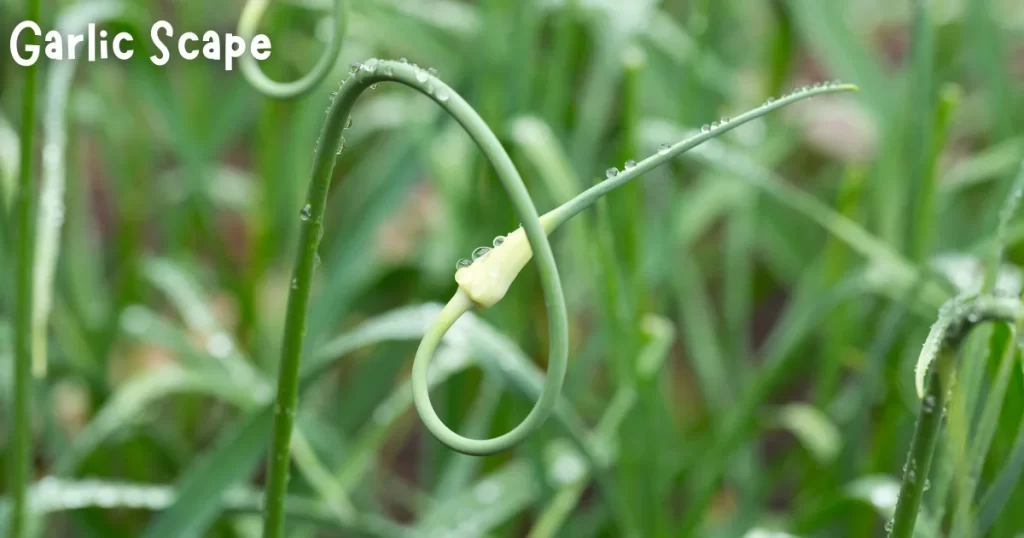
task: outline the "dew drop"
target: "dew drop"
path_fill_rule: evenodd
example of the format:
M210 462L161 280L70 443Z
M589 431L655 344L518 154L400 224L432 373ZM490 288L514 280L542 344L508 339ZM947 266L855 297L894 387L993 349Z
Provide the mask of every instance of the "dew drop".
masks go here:
M374 73L377 69L380 61L374 58L369 60L364 64L363 63L362 69L370 73Z
M300 217L302 221L307 221L310 219L312 211L311 205L307 203L303 207L300 211Z
M363 68L363 65L359 62L353 62L350 66L350 72L349 70L350 75L354 75L358 72Z
M319 254L315 253L314 255L313 264L314 269L320 266L321 262L321 258Z
M290 286L292 290L296 290L298 289L298 285L297 278L293 278L291 281L291 282Z
M663 155L669 153L671 150L671 145L667 144L662 144L659 148L659 154Z
M715 121L711 123L711 129L716 129L719 127L719 123L716 121Z
M703 133L707 133L709 132L711 128L708 124L704 124L701 128L701 130Z
M931 487L931 483L929 479L926 479L923 486L923 491L928 491Z
M619 174L619 170L617 168L613 167L607 169L605 174L608 179L615 177Z
M723 125L727 124L730 120L728 117L724 117L724 115L719 121L721 125Z
M491 247L477 247L472 253L472 260L477 261L491 251Z
M770 105L774 103L775 102L775 98L773 97L768 97L766 101L765 100L765 105Z
M377 89L379 85L378 83L374 83L369 87L372 91L373 90Z
M334 91L333 90L330 94L330 100L333 101L334 101L338 94L338 92Z
M385 66L385 71L384 71L387 76L392 77L394 76L394 71L392 65L388 64L386 65Z
M424 71L420 70L416 73L415 77L418 82L423 83L427 81L428 79L428 74Z
M894 520L891 519L887 521L885 525L885 530L890 533L893 529L894 525Z
M456 270L466 268L472 265L472 261L464 258L459 260L458 261L456 265Z
M351 115L349 116L348 117L345 125L345 129L351 128L353 124L353 120Z
M443 90L445 89L441 89L437 91L435 95L438 100L439 101L443 103L448 101L449 97L447 91Z
M438 70L432 67L427 70L429 74L436 77L438 74Z
M404 64L408 64L409 62L407 58L405 57L401 57L399 60L400 63Z
M347 146L347 145L346 141L344 137L341 138L340 144L337 150L336 155L341 155L345 150Z
M497 248L503 244L505 240L505 236L500 236L495 237L492 242L493 247Z
M624 165L624 169L629 170L636 167L637 165L636 161L634 160L627 160Z
M925 398L923 404L923 412L929 414L933 412L935 403L935 397L929 394Z

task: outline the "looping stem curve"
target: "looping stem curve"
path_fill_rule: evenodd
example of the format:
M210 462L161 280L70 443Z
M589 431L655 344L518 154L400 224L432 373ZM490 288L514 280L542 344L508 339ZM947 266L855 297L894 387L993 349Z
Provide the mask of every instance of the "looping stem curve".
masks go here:
M332 15L335 25L327 46L312 69L300 79L288 82L281 82L273 80L264 73L253 55L246 53L239 61L242 74L255 89L268 97L276 99L289 99L303 96L316 88L330 72L340 55L348 20L348 0L334 0ZM249 43L256 34L260 23L271 0L250 0L245 5L239 18L238 33Z
M305 207L301 211L299 250L293 270L293 288L289 296L280 366L271 450L268 464L264 537L271 538L282 536L284 523L283 501L287 487L289 460L288 455L298 396L298 377L316 252L321 238L325 208L335 162L354 103L363 91L378 82L395 81L416 90L431 98L459 122L490 162L507 192L521 222L533 253L537 257L540 276L548 312L550 338L549 367L542 394L533 410L517 428L495 439L477 440L461 437L443 425L431 408L427 396L426 371L433 349L456 319L471 307L470 301L457 294L445 309L420 346L414 366L413 383L416 405L431 431L443 442L455 450L476 455L491 454L511 447L543 423L552 410L560 392L566 368L568 349L568 328L565 301L553 254L535 207L519 174L497 137L469 104L435 76L414 65L391 61L371 60L357 68L341 86L329 109L316 151Z

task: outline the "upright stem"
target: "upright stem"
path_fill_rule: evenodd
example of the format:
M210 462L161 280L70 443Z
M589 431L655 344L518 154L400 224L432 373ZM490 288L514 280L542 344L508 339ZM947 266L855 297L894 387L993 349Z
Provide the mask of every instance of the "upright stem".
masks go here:
M347 118L351 105L344 107L335 106L331 108L316 150L313 170L305 205L300 212L301 219L299 249L293 270L292 290L289 296L278 376L277 404L275 405L272 441L267 467L266 499L264 537L275 538L284 535L284 498L286 494L290 459L290 444L298 397L298 382L314 262L320 240L327 195L335 162L335 149L340 142L345 123L343 118ZM355 96L347 92L340 98L354 100Z
M935 449L942 425L945 392L943 378L945 371L953 361L955 354L955 347L943 347L937 360L931 367L924 396L921 400L921 409L907 459L904 466L900 492L893 520L889 528L889 538L912 538Z
M16 243L14 347L15 355L13 363L14 396L11 443L10 495L12 499L12 515L9 535L13 538L20 538L26 535L27 515L27 491L30 479L32 438L30 405L32 389L31 364L31 311L33 287L33 254L34 226L33 221L35 193L33 181L33 147L36 100L36 82L38 68L35 64L24 68L25 79L20 130L20 155L19 184L15 199L14 217L12 227L16 232ZM26 20L39 22L40 0L27 0ZM28 39L33 42L39 41L33 36Z

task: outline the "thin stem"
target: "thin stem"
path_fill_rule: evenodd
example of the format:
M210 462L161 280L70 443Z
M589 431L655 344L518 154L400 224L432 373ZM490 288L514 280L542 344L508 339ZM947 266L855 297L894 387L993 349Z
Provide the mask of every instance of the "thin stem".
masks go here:
M240 68L243 75L254 88L266 96L277 99L289 99L303 96L316 88L331 71L340 55L348 20L348 0L334 0L332 16L335 22L327 47L311 71L301 78L290 82L280 82L270 79L260 68L255 57L251 54L245 54L240 60ZM244 7L239 20L238 33L249 43L256 34L261 20L271 0L249 0Z
M565 361L552 361L549 366L545 384L540 396L530 413L518 426L503 435L489 439L470 439L457 434L446 426L435 412L429 401L428 366L435 349L443 336L459 317L474 306L472 300L460 289L444 308L421 342L414 361L412 373L412 385L415 405L418 413L428 430L444 444L461 453L472 455L487 455L505 450L519 443L543 424L556 405L567 365Z
M43 88L42 133L41 141L42 153L40 189L34 241L31 349L33 374L38 378L45 377L47 366L47 330L53 302L54 277L61 246L61 232L64 222L67 175L67 121L69 98L78 62L70 59L56 63L48 72ZM146 18L142 12L130 5L117 2L86 2L76 4L63 11L59 17L62 36L85 33L88 24L98 25L115 21L124 21L135 35L141 35L142 21Z
M982 292L990 292L996 287L1000 266L1003 260L1005 245L1007 238L1010 222L1020 206L1021 199L1024 194L1024 162L1022 162L1017 174L1011 184L1000 210L998 222L995 233L995 241L986 260L985 275Z
M33 221L35 190L33 182L34 128L38 63L24 67L25 80L22 96L22 113L20 129L20 156L19 185L15 200L16 256L14 346L15 355L13 363L14 396L11 444L11 469L10 492L13 500L10 537L19 538L25 535L27 520L27 490L30 482L32 453L31 402L32 385L31 368L31 316L33 285ZM26 20L38 22L40 17L40 0L27 0ZM33 36L28 39L34 43L40 41Z
M553 220L553 227L557 227L575 215L592 205L605 194L650 171L673 159L683 153L757 118L801 100L819 95L858 90L857 86L851 84L833 83L826 83L817 86L800 89L778 99L770 99L760 106L730 119L726 118L673 145L664 147L656 153L604 181L600 182L549 213Z
M934 411L936 404L946 405L942 375L946 374L964 337L974 325L991 321L1002 321L1018 327L1024 318L1024 305L1018 299L986 295L967 298L954 298L943 306L924 343L915 371L915 384L922 403L921 412L905 466L901 491L897 508L890 530L890 538L908 538L912 536L921 502L921 495L924 489L943 416L936 417ZM939 499L944 499L947 486L944 478L939 484ZM983 443L986 434L982 434L979 443ZM986 423L996 419L988 417Z
M343 135L355 102L361 93L378 82L395 81L414 89L433 99L460 123L494 167L518 214L533 252L537 255L540 275L548 310L550 341L548 376L538 404L520 427L499 438L485 441L444 437L440 439L457 450L464 448L471 453L486 453L507 448L529 433L545 419L560 391L568 355L568 328L564 297L551 249L532 200L510 158L495 135L467 102L432 74L414 65L373 59L364 64L354 64L352 77L343 82L330 108L316 150L306 203L300 212L301 219L299 248L293 271L292 289L289 296L278 378L278 388L271 445L267 466L267 486L265 491L264 538L279 538L283 535L291 437L297 405L299 374L315 257L321 236L326 202L336 158L343 147ZM418 362L424 369L429 358L420 353ZM414 395L423 393L426 388L414 388Z
M904 466L900 492L893 520L887 526L890 538L912 538L916 522L942 423L945 391L943 377L944 371L955 359L955 350L948 347L942 350L935 366L931 369L925 394L921 401L921 409L906 462Z
M965 479L958 481L959 491L956 496L956 509L953 515L952 530L955 536L966 538L976 535L973 507L976 492L985 461L999 425L999 421L1018 349L1017 336L1020 326L1020 322L1015 326L1010 326L1005 329L1008 333L1002 345L1001 356L998 369L972 436L973 444L970 445L967 457ZM993 333L988 351L990 357L996 356L996 348L992 343L998 335Z

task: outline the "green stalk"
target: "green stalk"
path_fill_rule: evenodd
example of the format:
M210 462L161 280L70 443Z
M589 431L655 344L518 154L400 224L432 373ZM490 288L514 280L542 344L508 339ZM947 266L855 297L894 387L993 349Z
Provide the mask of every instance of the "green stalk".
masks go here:
M557 400L566 366L568 349L568 330L564 299L552 252L532 201L514 165L495 135L466 101L433 75L415 65L373 59L364 64L353 64L353 76L343 82L328 112L316 151L306 202L301 212L299 248L293 271L292 289L289 296L278 381L272 440L268 462L264 538L279 538L283 536L291 438L298 397L298 381L315 258L322 232L324 214L334 166L352 108L361 93L378 82L395 81L414 89L433 99L459 122L494 166L517 211L532 249L537 255L547 305L551 343L548 376L538 403L527 419L511 432L491 440L472 440L461 437L447 429L433 413L426 398L426 386L413 385L419 411L426 415L425 422L434 434L454 449L471 454L485 454L505 449L523 439L544 421ZM414 381L423 381L433 348L448 327L470 305L450 304L423 342L414 365Z
M997 340L998 334L991 335L989 358L995 357L998 349L1001 356L998 369L977 424L967 456L965 478L958 481L958 491L956 495L956 505L951 528L955 536L966 538L977 536L974 509L975 495L985 461L999 425L999 419L1010 382L1018 348L1017 335L1020 328L1019 324L1004 329L1008 334L1003 341Z
M893 520L886 525L890 538L912 538L914 529L942 424L945 398L945 384L942 377L955 358L955 349L945 348L940 354L937 364L931 369L925 394L921 401L921 409L903 473L900 492Z
M31 371L31 328L33 281L34 213L35 190L33 182L34 128L38 63L24 68L25 79L20 130L20 153L19 186L15 197L14 224L16 242L14 348L13 374L14 394L11 446L10 494L12 498L12 522L9 535L13 538L20 538L25 535L28 514L27 491L31 476L32 446L31 407L32 382ZM27 0L26 20L40 21L40 0ZM28 41L35 43L40 41L33 36Z
M774 32L768 44L770 52L770 68L767 83L767 91L772 94L782 91L784 84L790 73L794 57L794 44L796 40L793 24L793 18L783 0L773 0L770 4L771 11L775 19Z
M239 61L242 74L255 89L264 95L276 99L290 99L303 96L315 89L331 71L340 55L349 16L347 0L334 0L332 17L335 22L335 26L329 40L327 48L309 73L297 80L289 82L280 82L272 80L261 70L257 60L252 54L245 54ZM271 0L249 0L243 8L238 25L238 34L248 42L257 34L259 25Z
M549 321L550 345L547 375L540 396L528 416L510 432L491 439L470 439L453 432L440 420L429 401L428 368L433 352L449 328L463 313L483 304L477 298L486 297L498 301L504 293L485 289L482 296L469 295L461 287L423 338L413 364L412 382L414 402L427 430L452 449L471 455L491 454L514 446L542 425L557 403L567 365L568 331L564 297L547 234L605 194L682 153L745 122L792 103L816 95L857 89L851 85L832 83L801 89L777 100L769 99L765 104L730 121L718 122L674 145L665 145L654 155L628 167L625 171L591 188L546 215L543 224L518 173L498 139L468 103L430 72L408 63L371 59L365 64L353 64L352 76L343 82L328 111L318 144L305 205L301 211L299 250L294 266L283 339L271 447L268 457L264 538L280 538L284 531L284 501L287 491L290 445L297 404L299 375L312 277L336 155L343 151L344 133L355 102L362 92L382 81L397 81L430 97L458 121L494 167L522 223L529 249L523 253L521 239L508 239L484 260L495 272L507 287L528 259L536 253ZM510 250L515 242L520 250Z
M934 31L932 23L930 2L926 0L913 0L912 48L907 109L909 110L905 128L906 146L909 162L908 169L909 177L906 194L910 209L909 221L906 230L906 243L910 259L918 263L927 255L926 230L930 230L932 209L931 204L932 178L925 174L929 167L928 139L933 131L933 108L934 92L932 88L932 74L934 59Z
M990 321L1002 321L1018 327L1024 319L1024 304L1019 299L987 295L966 299L954 298L943 306L925 341L915 371L915 382L918 394L922 401L922 409L908 456L894 519L888 528L890 538L911 538L913 533L943 417L933 412L936 405L947 406L945 393L952 379L943 381L940 376L950 377L951 364L960 344L973 326ZM944 496L947 486L940 482L941 500ZM985 422L995 422L993 418L987 417ZM998 413L993 409L986 414ZM984 439L978 443L988 443Z
M930 135L930 145L920 175L920 189L912 199L917 200L913 208L917 215L913 224L915 232L909 240L911 261L919 262L925 260L933 247L933 236L936 225L936 193L938 178L936 171L941 153L947 142L954 114L962 99L962 90L956 85L946 85L940 89L934 113Z
M723 122L717 122L673 145L666 145L655 154L641 161L612 177L593 186L547 214L552 217L552 227L556 228L573 216L592 205L602 196L687 151L761 116L801 100L819 95L848 91L856 91L858 86L834 82L798 90L778 99L770 99L762 105Z

